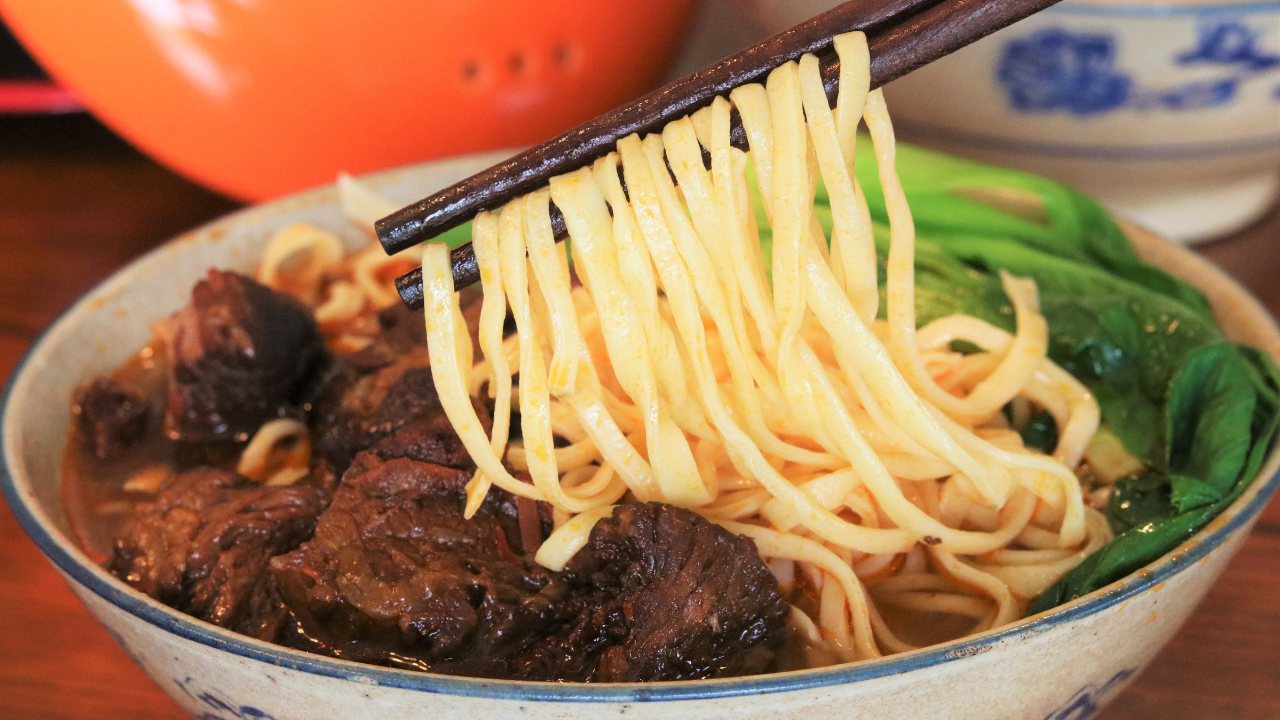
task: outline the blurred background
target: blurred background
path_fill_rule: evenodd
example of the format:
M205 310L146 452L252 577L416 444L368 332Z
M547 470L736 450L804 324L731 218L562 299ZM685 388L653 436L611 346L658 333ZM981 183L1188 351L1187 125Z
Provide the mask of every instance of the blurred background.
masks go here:
M110 273L173 235L241 206L328 182L341 170L355 174L463 153L533 144L836 4L833 0L362 0L0 0L0 376L6 378L29 343L65 307ZM1066 0L1062 4L890 85L886 91L900 137L949 151L1051 175L1096 195L1117 213L1200 249L1251 288L1274 311L1280 308L1280 211L1280 3L1275 0ZM0 517L0 635L0 718L175 718L181 716L84 613L6 512ZM1221 628L1237 628L1244 643L1256 627L1280 628L1277 579L1234 573L1250 552L1280 551L1280 529L1247 549L1171 647L1103 716L1168 720L1198 706L1203 717L1265 717L1280 704L1280 676L1271 668L1234 665ZM1204 668L1205 647L1222 651L1209 671Z
M502 0L426 3L403 0L101 0L79 3L0 0L0 14L15 36L0 37L0 113L73 113L82 107L136 148L181 175L238 201L260 201L327 182L340 170L356 174L450 155L535 144L686 72L828 9L837 0ZM1280 191L1280 7L1272 0L1070 0L892 84L886 91L901 136L960 154L1047 174L1091 192L1119 212L1175 240L1190 242L1226 235L1260 218Z

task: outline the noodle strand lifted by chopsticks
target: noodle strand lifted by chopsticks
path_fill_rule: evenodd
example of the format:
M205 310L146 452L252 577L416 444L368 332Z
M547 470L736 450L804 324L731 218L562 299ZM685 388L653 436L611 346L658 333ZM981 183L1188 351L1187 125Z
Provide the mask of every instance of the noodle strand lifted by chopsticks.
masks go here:
M561 569L614 504L629 497L688 507L753 540L799 606L796 627L826 643L830 655L850 661L913 648L893 627L907 613L953 616L977 631L1013 621L1034 593L1060 577L1108 537L1105 519L1085 506L1074 470L1098 426L1098 406L1086 389L1046 357L1048 334L1033 281L1001 275L1018 327L1012 334L963 315L915 328L913 221L894 167L894 135L880 91L869 91L866 38L856 32L834 39L843 72L835 111L827 106L815 57L778 67L763 85L745 86L656 134L623 138L612 154L474 221L473 234L484 294L479 343L485 359L473 367L445 246L428 243L422 258L431 369L446 413L480 469L468 490L468 509L477 508L491 485L552 504L561 521L536 560ZM852 168L860 119L867 122L891 223L884 321L877 319L880 298L870 213ZM1048 409L1063 430L1053 456L1025 448L1000 411L1015 398ZM749 169L753 169L773 237L771 268L766 268L750 200ZM580 288L574 285L565 249L554 242L548 214L551 200L563 211ZM471 404L485 386L496 407L493 432L486 438ZM828 240L813 208L819 178L830 196L833 228ZM741 115L751 149L745 154L728 144L731 110ZM507 447L512 394L520 411L521 443ZM502 317L510 306L517 338L503 342ZM964 357L950 350L955 339L976 344L980 353ZM523 483L502 464L503 456L531 479Z

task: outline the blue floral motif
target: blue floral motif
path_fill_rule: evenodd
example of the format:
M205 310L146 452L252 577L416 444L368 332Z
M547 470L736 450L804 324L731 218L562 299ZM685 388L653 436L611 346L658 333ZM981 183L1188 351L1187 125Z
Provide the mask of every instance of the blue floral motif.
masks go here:
M1240 78L1229 77L1224 79L1189 83L1172 90L1154 93L1143 101L1139 106L1148 106L1154 102L1167 109L1181 111L1225 105L1235 98L1239 86Z
M189 676L182 680L174 679L178 687L189 697L201 705L195 716L197 720L276 720L273 716L255 707L238 704L218 691L201 687L200 682Z
M1249 73L1265 71L1280 65L1280 55L1270 54L1258 48L1258 43L1261 33L1236 20L1218 21L1202 22L1197 29L1197 44L1193 49L1177 56L1175 61L1180 65L1209 64L1234 66Z
M1078 33L1055 27L1040 30L1028 36L1007 43L995 72L1012 108L1024 112L1067 112L1081 117L1102 114L1126 107L1140 111L1159 110L1182 112L1228 105L1238 96L1241 85L1257 76L1280 69L1280 56L1260 47L1262 32L1238 20L1220 18L1199 23L1194 47L1171 58L1174 65L1219 67L1226 72L1222 77L1190 82L1170 88L1142 89L1127 72L1116 67L1118 43L1114 35L1101 32ZM1280 86L1272 95L1280 101Z
M997 70L997 78L1005 88L1010 102L1016 109L1029 112L1065 111L1078 115L1090 115L1107 112L1122 106L1128 102L1133 83L1129 75L1115 71L1116 43L1114 37L1103 34L1076 34L1057 27L1039 31L1027 38L1012 41L1006 47Z
M1100 686L1089 684L1079 690L1065 703L1045 716L1044 720L1084 720L1094 715L1104 704L1108 696L1119 690L1122 685L1136 673L1136 669L1126 669L1117 673Z

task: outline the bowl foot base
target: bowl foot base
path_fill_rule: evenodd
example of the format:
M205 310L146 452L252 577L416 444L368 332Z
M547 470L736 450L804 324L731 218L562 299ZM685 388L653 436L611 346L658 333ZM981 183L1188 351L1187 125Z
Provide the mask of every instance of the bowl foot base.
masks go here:
M1162 188L1160 193L1141 192L1130 195L1114 190L1099 195L1109 209L1175 242L1184 243L1206 242L1240 230L1262 217L1280 194L1280 173L1268 171L1218 185L1192 185Z

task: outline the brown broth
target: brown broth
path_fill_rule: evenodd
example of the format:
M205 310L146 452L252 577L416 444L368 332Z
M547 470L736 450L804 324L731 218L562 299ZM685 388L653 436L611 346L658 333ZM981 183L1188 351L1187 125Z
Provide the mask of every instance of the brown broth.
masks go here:
M176 445L163 436L164 403L167 386L162 344L156 341L137 353L108 376L126 389L143 397L150 403L145 439L118 458L106 462L95 456L76 426L79 417L73 415L61 464L62 478L61 489L63 502L72 530L83 548L101 563L111 554L115 539L121 532L134 506L151 500L152 494L126 491L123 486L128 479L155 465L174 466Z
M933 612L925 612L894 607L888 603L877 603L877 607L885 622L895 635L904 642L919 647L926 647L955 640L972 633L978 621L971 617Z
M154 493L125 490L125 482L159 465L174 473L202 464L233 469L244 443L206 443L184 446L166 437L164 430L164 411L168 388L167 360L163 341L155 340L106 376L127 390L144 398L150 406L144 440L108 462L96 457L77 426L78 416L72 417L61 465L63 503L73 532L82 547L100 564L108 563L117 537L121 536L135 507L154 501ZM970 633L977 622L971 618L906 610L883 603L877 605L888 627L905 642L922 647L956 639ZM789 627L785 644L778 653L774 671L798 670L839 664L844 661L830 648L814 645L794 626ZM800 575L788 600L812 617L818 617L818 592ZM478 346L477 324L480 305L477 292L464 310L474 342ZM518 438L520 426L517 414L512 423L512 438ZM367 317L376 327L376 314ZM567 443L560 437L557 446ZM479 347L472 350L480 357Z

